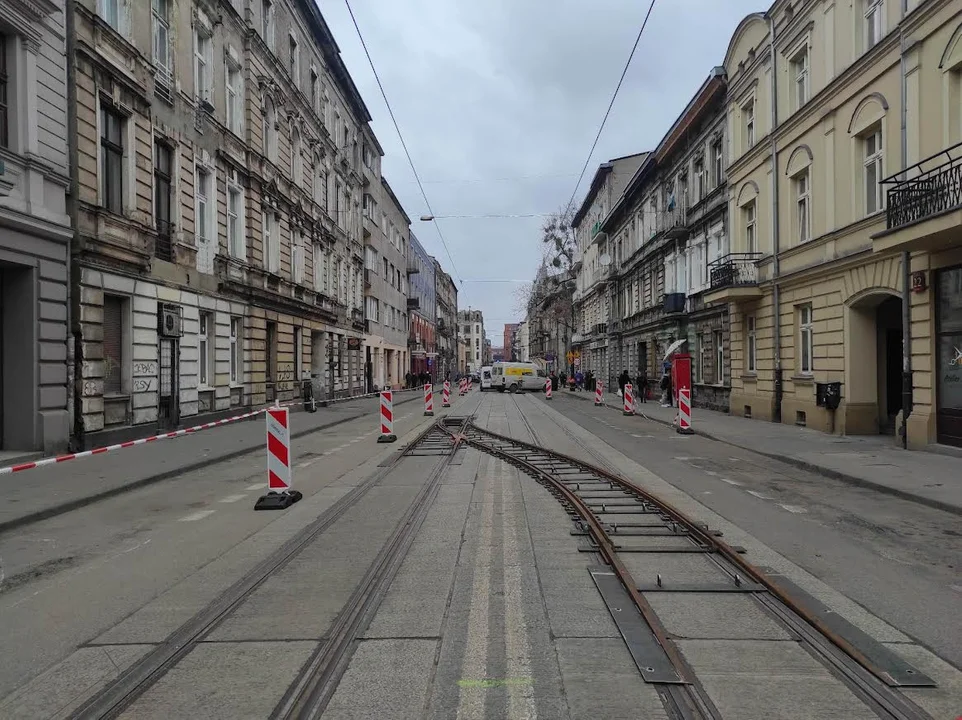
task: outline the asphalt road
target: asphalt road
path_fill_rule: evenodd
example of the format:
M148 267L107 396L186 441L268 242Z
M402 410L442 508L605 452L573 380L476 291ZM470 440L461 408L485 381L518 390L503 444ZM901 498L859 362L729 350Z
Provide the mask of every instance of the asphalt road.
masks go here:
M757 538L962 669L962 560L962 527L957 516L884 494L856 487L697 435L686 437L655 421L631 417L559 393L551 400L553 408Z

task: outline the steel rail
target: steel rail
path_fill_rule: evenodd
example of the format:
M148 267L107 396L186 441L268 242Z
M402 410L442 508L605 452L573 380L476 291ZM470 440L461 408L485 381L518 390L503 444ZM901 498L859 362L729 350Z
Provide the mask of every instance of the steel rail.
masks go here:
M396 454L390 464L380 469L341 498L317 518L212 601L203 609L173 632L153 650L88 699L69 715L70 720L84 720L116 718L186 656L254 593L262 585L277 572L285 567L395 469L399 461L436 431L443 417L416 436L404 450Z
M704 546L707 552L717 554L754 582L761 584L770 594L868 673L888 687L898 687L898 683L850 643L789 596L763 572L740 556L732 547L709 531L705 525L694 521L676 507L629 480L609 471L568 455L482 428L471 423L468 429L504 443L559 460L610 481L657 508L687 530L691 537ZM566 487L558 488L568 501L581 512L606 560L617 553L603 528L589 508ZM481 450L502 456L522 465L534 475L550 480L556 488L561 484L542 469L503 450L469 438L468 443ZM638 596L643 598L627 571L622 581L633 600ZM674 644L665 642L664 632L657 620L651 627L659 641L667 649ZM911 711L904 708L887 709L896 716L912 716ZM645 600L639 608L647 621L653 613ZM861 690L876 697L877 693L854 677ZM613 566L619 574L620 561ZM668 653L673 662L677 654ZM597 535L605 536L602 542Z

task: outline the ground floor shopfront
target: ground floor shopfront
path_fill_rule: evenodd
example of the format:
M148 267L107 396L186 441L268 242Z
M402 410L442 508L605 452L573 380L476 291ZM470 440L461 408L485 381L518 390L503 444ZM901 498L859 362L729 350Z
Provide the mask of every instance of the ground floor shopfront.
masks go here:
M306 312L301 316L220 296L214 289L187 290L151 280L86 267L79 269L79 329L77 360L78 382L75 433L80 444L88 447L229 415L278 400L285 401L301 397L307 382L318 399L364 392L363 342L359 332L329 325Z
M398 389L403 386L408 367L407 348L401 346L388 343L383 337L375 335L367 335L364 339L366 359L365 369L368 389L372 391L385 388Z
M780 282L781 421L841 434L900 434L903 420L903 316L901 255L874 255L869 252L789 277ZM914 449L938 442L962 446L962 247L938 253L918 252L911 255L912 290L910 294L912 405L907 422L907 445ZM740 298L730 305L733 386L730 407L732 414L766 420L776 419L775 306L773 288L760 287L756 297ZM838 382L841 400L836 410L818 401L819 386Z

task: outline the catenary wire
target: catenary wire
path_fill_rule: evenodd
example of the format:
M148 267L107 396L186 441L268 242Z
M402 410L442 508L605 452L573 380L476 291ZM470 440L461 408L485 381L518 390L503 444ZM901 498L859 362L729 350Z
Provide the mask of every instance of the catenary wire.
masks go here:
M408 148L404 139L380 78L358 24L349 0L345 0L345 4L349 13L361 44L390 116L405 154L410 165L426 207L430 216L434 214ZM433 222L451 265L452 270L459 280L463 282L454 262L450 251L436 218Z
M590 149L567 207L572 207L574 200L601 135L607 121L635 53L648 22L656 0L651 0L650 4L624 68Z

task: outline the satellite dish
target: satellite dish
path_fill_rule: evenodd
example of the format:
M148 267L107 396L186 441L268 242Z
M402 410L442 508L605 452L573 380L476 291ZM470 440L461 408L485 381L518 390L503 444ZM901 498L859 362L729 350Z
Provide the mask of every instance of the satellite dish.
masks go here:
M611 262L611 256L606 253L599 257L599 264L604 267L610 266Z

